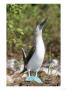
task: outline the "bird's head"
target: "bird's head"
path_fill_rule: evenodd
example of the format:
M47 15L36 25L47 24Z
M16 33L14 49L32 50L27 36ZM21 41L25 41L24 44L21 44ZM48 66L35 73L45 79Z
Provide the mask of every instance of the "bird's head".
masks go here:
M44 20L37 25L35 34L38 35L42 34L42 31L46 25L47 19Z

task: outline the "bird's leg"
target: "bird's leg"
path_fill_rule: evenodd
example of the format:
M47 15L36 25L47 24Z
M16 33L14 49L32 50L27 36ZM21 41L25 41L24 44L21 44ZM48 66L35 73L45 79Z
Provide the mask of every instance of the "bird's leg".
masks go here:
M36 76L35 74L34 81L35 81L39 83L43 83L40 78L39 78L37 74L38 72L37 70L36 72Z
M33 81L33 76L30 75L30 70L28 70L28 75L26 79L26 81Z
M37 74L39 72L37 71L36 70L36 75L35 76L31 76L30 74L30 70L28 70L28 74L30 75L26 78L26 81L33 81L33 80L37 82L38 83L43 83L40 78L39 78Z
M28 74L30 78L30 70L28 70Z
M37 77L38 70L37 72L36 70L36 75L35 76Z

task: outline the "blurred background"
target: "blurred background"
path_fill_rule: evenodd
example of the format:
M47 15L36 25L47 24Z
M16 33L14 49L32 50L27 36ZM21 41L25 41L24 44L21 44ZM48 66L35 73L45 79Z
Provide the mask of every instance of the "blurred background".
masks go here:
M32 46L33 40L33 33L36 27L37 23L41 21L46 18L48 18L47 23L46 29L44 30L43 31L43 36L44 42L46 46L46 52L45 59L48 60L48 58L55 58L59 60L60 60L60 5L58 4L7 4L6 11L7 9L7 57L9 58L13 57L18 58L22 57L21 47L22 49L23 47L26 52L27 53L28 53Z

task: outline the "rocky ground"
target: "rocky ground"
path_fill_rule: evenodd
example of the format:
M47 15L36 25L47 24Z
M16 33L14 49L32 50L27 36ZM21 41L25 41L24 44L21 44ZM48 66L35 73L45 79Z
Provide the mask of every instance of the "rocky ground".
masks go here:
M7 80L7 86L60 86L61 78L60 80L61 75L59 74L55 75L57 74L52 75L54 74L47 75L49 74L44 71L40 71L38 74L38 75L41 79L43 82L44 83L40 84L34 81L25 81L25 80L27 76L27 72L25 73L18 73L20 72L14 73L16 72L12 70L14 67L13 68L13 64L11 61L9 65L8 66L8 61L7 63L7 67L10 66L12 66L8 68L12 68L12 69L7 69L7 76L6 74ZM14 56L9 56L8 60L9 59L10 61L10 57L14 58L18 58L16 59L20 60L18 59L22 60L18 57L20 57L20 55L11 54ZM46 66L47 61L46 59L46 62L43 63L43 68L45 64ZM19 68L17 67L15 65L15 69L16 68ZM34 74L32 71L31 74ZM21 57L22 59L22 54ZM21 63L21 62L20 61L20 63ZM22 68L23 68L23 67L22 66Z
M60 86L60 76L58 75L47 75L45 72L41 71L38 73L39 77L42 79L43 83L41 84L38 83L34 81L25 81L25 79L27 75L27 73L23 74L25 73L18 74L20 73L14 73L13 71L9 70L7 70L7 86Z

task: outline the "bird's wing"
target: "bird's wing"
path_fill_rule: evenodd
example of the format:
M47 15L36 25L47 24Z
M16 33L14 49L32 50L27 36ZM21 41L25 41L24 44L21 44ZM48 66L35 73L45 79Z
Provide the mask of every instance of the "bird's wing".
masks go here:
M25 65L27 65L33 54L35 50L34 45L29 52L24 62Z

